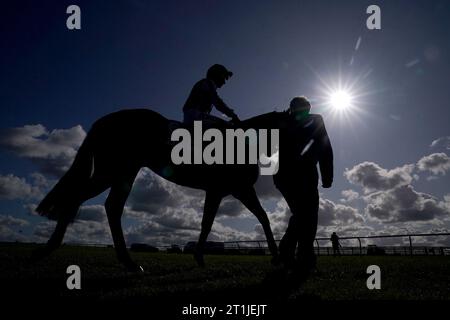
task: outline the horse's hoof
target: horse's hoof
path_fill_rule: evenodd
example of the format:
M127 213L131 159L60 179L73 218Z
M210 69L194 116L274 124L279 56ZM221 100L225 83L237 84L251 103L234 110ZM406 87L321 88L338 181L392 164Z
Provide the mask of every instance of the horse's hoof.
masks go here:
M54 250L52 249L47 246L44 247L35 249L32 253L30 259L29 259L31 263L36 263L50 255Z
M128 272L139 273L144 273L144 271L143 267L133 262L130 262L125 264L125 268L126 268Z
M278 254L277 256L273 256L271 259L271 262L272 266L276 267L280 265L281 265L282 261L280 256Z
M144 273L144 271L143 267L139 265L134 265L136 266L127 266L126 268L128 272L137 273Z
M298 288L304 284L309 278L311 274L312 273L308 270L304 269L295 269L291 270L288 270L286 276L286 280L287 284L292 288L290 289Z
M195 252L194 255L194 259L197 263L199 267L205 267L204 257L203 254L201 254L197 252Z

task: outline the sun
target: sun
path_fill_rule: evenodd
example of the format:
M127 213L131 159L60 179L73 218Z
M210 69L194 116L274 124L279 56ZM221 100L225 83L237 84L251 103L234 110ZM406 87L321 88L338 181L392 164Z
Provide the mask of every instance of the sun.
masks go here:
M338 124L344 124L348 127L352 127L356 123L360 123L365 124L367 119L365 117L371 116L371 108L372 102L370 96L380 91L372 87L372 81L368 77L371 73L373 69L365 70L357 73L357 70L347 70L344 72L339 68L338 72L329 72L324 76L312 68L311 69L315 77L315 88L311 96L314 108L314 112L321 114L331 122Z
M334 110L339 111L343 111L348 109L351 108L352 102L352 96L346 91L342 90L338 90L333 92L332 92L329 97L329 104Z

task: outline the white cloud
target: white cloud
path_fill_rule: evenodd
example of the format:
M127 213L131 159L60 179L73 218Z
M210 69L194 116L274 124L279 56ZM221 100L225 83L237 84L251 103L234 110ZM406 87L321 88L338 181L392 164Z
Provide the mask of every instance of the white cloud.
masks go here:
M362 216L358 211L358 210L350 206L345 205L341 204L337 204L330 200L326 199L320 199L319 204L319 225L323 226L332 225L336 226L339 225L352 225L363 224L364 220Z
M41 124L35 125L26 125L22 127L4 129L0 134L0 147L12 152L21 157L28 158L38 165L43 173L47 173L56 176L61 176L69 167L72 162L78 148L81 144L86 135L86 133L80 125L67 129L57 129L49 131Z
M0 175L0 199L13 200L22 200L37 199L43 196L39 186L35 186L27 182L24 178L20 178L11 174L6 175ZM42 184L41 180L38 184Z
M77 221L91 221L102 222L106 223L107 222L105 209L103 205L87 205L80 207L80 208L79 212L76 218Z
M130 218L134 221L133 225L126 230L126 236L129 242L145 242L160 245L174 243L182 244L188 241L197 240L201 226L205 193L204 191L179 186L160 177L147 169L142 169L138 175L125 208L125 217ZM220 220L226 217L248 217L252 215L240 202L232 197L227 197L222 200L210 235L207 239L221 241L241 239L239 240L260 239L258 231L250 232L243 232L224 225Z
M260 176L255 184L255 189L258 196L260 200L272 199L276 199L281 197L281 193L277 190L273 182L273 177L271 176Z
M155 217L150 217L130 227L125 230L125 235L128 243L139 242L143 242L158 246L173 244L184 244L189 241L197 241L200 232L201 220L201 216L194 212L179 211L178 213L170 212L164 215ZM242 232L224 225L216 220L213 225L211 232L207 239L211 241L250 240L261 239L259 232Z
M424 171L429 171L436 175L440 174L444 176L449 169L450 171L450 158L444 153L435 153L424 157L419 160L417 164L419 170Z
M0 215L0 225L14 227L22 227L30 224L29 223L27 220L16 218L10 215Z
M371 226L364 224L359 223L357 224L351 224L347 225L343 224L332 225L322 226L318 226L317 234L316 238L324 238L329 239L332 233L335 232L337 233L339 237L346 237L365 236L369 234L375 230ZM347 246L357 246L360 244L355 240L341 240L342 245ZM331 244L320 240L320 244L328 246Z
M142 169L139 173L134 183L133 188L127 203L131 210L136 211L146 212L151 215L157 215L165 211L167 207L174 208L195 208L196 210L203 211L203 203L205 192L203 191L180 186L166 180L158 176L148 169Z
M150 244L155 246L175 244L181 244L185 243L190 240L195 241L198 237L198 232L193 230L178 230L165 227L151 220L149 220L138 225L132 226L125 230L125 234L126 240L128 244L137 243L145 243Z
M365 221L362 215L357 209L346 205L338 204L328 199L319 198L318 226L318 231L328 230L339 230L343 232L347 229L351 228L355 231L362 231L365 227ZM292 214L285 200L281 199L277 202L275 210L268 213L268 215L275 238L281 239L285 232L290 218ZM264 234L261 227L257 224L257 230L261 236L259 239L264 239Z
M134 183L133 188L127 203L129 209L135 217L141 215L167 215L168 212L177 212L181 210L187 211L192 210L202 215L205 195L203 190L194 189L176 185L158 176L148 169L142 169L139 173ZM249 211L242 205L242 203L233 197L229 196L222 199L217 216L235 216L248 215Z
M371 218L384 223L418 221L430 221L436 218L448 218L450 214L450 208L448 199L444 199L444 201L440 201L433 196L415 191L413 187L409 185L407 186L402 186L386 191L379 191L368 195L364 198L367 203L365 213Z
M342 202L351 202L359 198L359 193L351 189L349 189L341 191L341 193L344 198L339 200Z
M441 137L435 140L431 143L430 147L435 148L441 148L445 149L450 150L450 136L444 136L446 137Z
M29 222L26 220L14 217L10 215L0 215L0 241L28 241L29 236L22 234L21 228L29 225Z
M112 243L112 238L110 232L109 225L105 222L78 220L68 226L64 239L65 243L94 244L94 243L103 244L107 244ZM45 221L36 225L34 229L33 238L37 240L37 241L46 242L54 231L56 223L53 221Z
M288 206L286 202L282 197L277 202L274 210L268 213L268 216L273 234L276 239L281 239L285 232L290 218L291 217L291 213ZM256 230L260 235L260 239L264 239L264 233L262 228L259 224L255 226Z
M344 175L348 180L349 182L363 187L365 193L380 190L386 190L410 184L413 179L412 173L415 165L409 164L391 170L387 170L381 167L377 164L373 162L363 162L350 169L345 169Z
M23 234L19 231L15 230L12 228L5 225L0 225L0 241L11 242L19 241L22 242L26 242L30 241L28 236Z

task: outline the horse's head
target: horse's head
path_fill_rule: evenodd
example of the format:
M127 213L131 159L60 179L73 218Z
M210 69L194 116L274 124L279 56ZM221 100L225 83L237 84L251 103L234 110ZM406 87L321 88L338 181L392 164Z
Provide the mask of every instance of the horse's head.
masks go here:
M259 160L262 175L272 175L276 173L278 169L278 159L279 141L280 137L279 130L284 127L285 127L288 120L288 116L287 112L273 112L259 115L243 121L237 126L245 130L252 129L256 131L255 133L258 137L258 162Z

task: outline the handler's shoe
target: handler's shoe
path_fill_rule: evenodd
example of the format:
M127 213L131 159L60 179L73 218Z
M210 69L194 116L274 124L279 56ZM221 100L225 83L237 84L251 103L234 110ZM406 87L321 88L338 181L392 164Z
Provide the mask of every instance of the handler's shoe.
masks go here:
M296 262L295 257L290 255L280 254L278 259L280 260L283 266L286 270L291 270L296 268Z
M311 255L301 256L301 255L297 258L296 263L295 261L296 266L295 268L296 272L300 273L306 276L306 277L310 275L313 271L317 269L317 257L313 254Z

